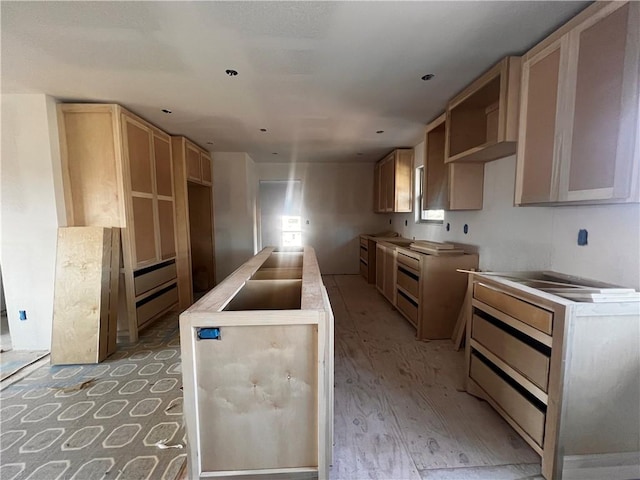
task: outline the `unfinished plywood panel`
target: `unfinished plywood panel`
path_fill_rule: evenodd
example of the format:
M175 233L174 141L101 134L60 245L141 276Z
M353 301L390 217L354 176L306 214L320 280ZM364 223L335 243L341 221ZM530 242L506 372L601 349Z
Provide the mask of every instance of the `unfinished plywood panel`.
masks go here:
M111 288L117 284L112 283L112 249L113 239L111 229L99 227L68 227L59 229L58 234L51 355L51 364L72 364L97 363L106 358L109 352L109 334L116 328L112 310L112 295L117 296L117 292L111 292ZM117 279L118 273L117 269L113 274Z
M109 107L90 111L59 111L60 138L66 206L68 222L72 225L125 226L124 211L120 204L119 199L123 193L122 180L114 158L116 157L116 146L113 128L114 114Z
M221 327L221 340L202 340L196 343L195 359L197 367L196 375L199 391L198 408L207 418L200 431L201 450L208 453L202 457L202 471L237 470L304 467L317 464L317 439L307 433L317 429L315 387L317 383L316 332L312 325L284 325L276 326Z
M230 478L327 478L332 446L333 384L333 319L313 250L306 246L300 253L302 257L302 279L249 280L260 270L278 269L277 265L264 268L267 261L285 254L269 246L244 264L209 293L181 314L181 351L183 362L185 417L187 427L189 470L195 478L221 477Z

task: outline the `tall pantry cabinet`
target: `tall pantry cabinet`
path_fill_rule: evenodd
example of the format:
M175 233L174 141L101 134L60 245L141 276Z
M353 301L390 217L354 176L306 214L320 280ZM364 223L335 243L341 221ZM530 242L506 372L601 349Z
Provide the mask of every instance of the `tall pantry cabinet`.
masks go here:
M213 219L212 164L210 154L183 136L171 137L172 145L174 174L176 194L177 248L177 269L179 288L179 304L181 311L187 308L194 302L194 294L206 292L215 286L214 226Z
M178 292L176 265L176 243L175 204L171 141L169 135L118 105L96 104L60 104L58 108L65 202L69 226L121 227L123 257L118 319L119 332L128 332L130 341L137 341L139 331L178 303Z

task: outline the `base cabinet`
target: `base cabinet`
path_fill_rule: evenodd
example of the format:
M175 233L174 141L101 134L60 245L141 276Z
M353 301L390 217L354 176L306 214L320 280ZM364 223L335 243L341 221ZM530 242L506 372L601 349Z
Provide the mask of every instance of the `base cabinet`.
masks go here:
M332 458L333 430L333 314L321 277L313 249L306 247L297 251L280 251L268 246L180 315L180 340L183 363L184 411L188 442L188 468L192 479L218 478L239 479L264 477L288 479L311 478L327 479Z
M469 275L469 288L472 292L472 301L467 316L467 391L487 401L542 458L542 475L547 479L576 478L630 478L639 471L640 417L640 301L577 302L550 293L555 289L576 291L576 285L596 289L617 288L615 286L550 272L512 272L499 274L475 273Z
M478 255L474 253L465 253L454 255L428 255L405 248L398 248L395 257L396 271L394 277L394 287L396 291L396 308L418 330L416 335L419 340L427 340L451 338L458 315L463 303L467 284L466 274L457 272L457 269L469 270L478 268Z

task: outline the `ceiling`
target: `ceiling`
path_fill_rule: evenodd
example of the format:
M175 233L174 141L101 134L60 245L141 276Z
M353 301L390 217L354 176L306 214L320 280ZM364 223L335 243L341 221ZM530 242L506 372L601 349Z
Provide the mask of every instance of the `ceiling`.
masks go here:
M521 54L590 3L573 1L373 2L364 1L228 2L1 2L2 93L46 93L64 101L117 102L170 133L186 135L210 151L246 151L256 162L323 161L375 161L395 147L413 146L422 140L424 125L442 112L448 99L507 54ZM423 74L436 74L430 82L421 80ZM227 76L226 69L237 70L238 76Z

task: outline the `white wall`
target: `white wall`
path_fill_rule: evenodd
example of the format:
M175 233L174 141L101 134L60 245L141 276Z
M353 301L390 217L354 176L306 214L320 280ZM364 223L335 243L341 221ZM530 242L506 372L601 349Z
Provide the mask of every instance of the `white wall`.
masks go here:
M415 224L414 214L395 214L392 226L405 237L441 241L453 241L480 246L480 269L485 270L502 271L536 269L546 269L636 288L640 287L640 205L620 205L564 207L514 207L515 155L485 164L484 205L482 211L456 212L446 212L444 225ZM588 246L577 246L578 229L588 229ZM416 157L416 167L423 164L424 142L415 147ZM470 232L465 235L462 228L467 223ZM452 229L447 233L444 227L449 222Z
M216 276L218 283L255 254L256 224L255 212L256 184L254 161L245 152L218 152L213 154L215 231L216 271Z
M358 236L362 233L372 233L389 229L389 216L384 216L373 213L373 165L369 163L299 163L293 164L271 163L260 163L256 165L259 180L301 180L302 186L303 244L311 246L315 249L321 272L325 274L356 274L359 270L359 243Z
M31 95L2 95L1 102L2 124L1 225L0 256L8 316L13 348L17 350L49 350L51 339L57 234L57 227L65 224L64 213L58 202L62 199L57 125L54 99L43 94ZM18 310L26 310L27 321L19 321Z

